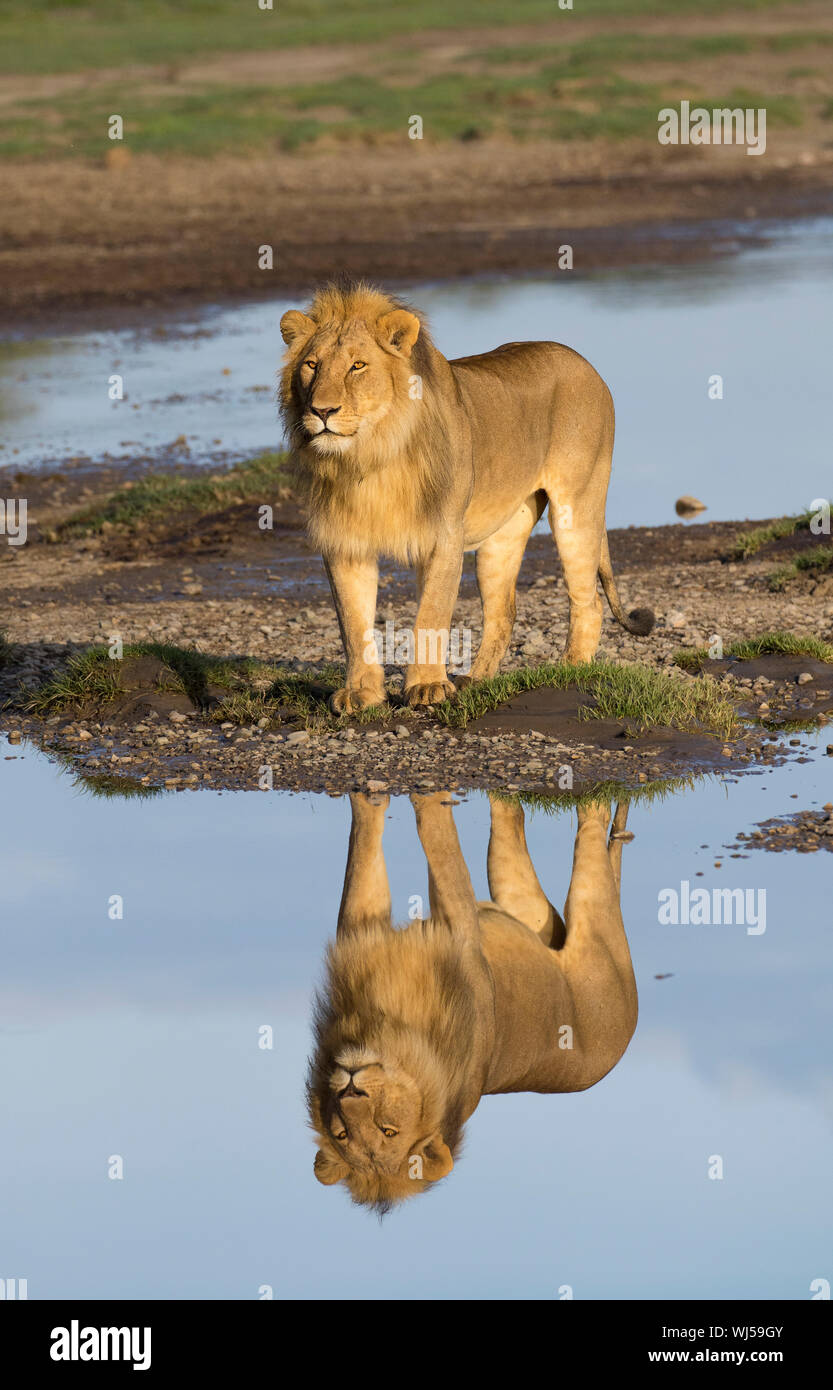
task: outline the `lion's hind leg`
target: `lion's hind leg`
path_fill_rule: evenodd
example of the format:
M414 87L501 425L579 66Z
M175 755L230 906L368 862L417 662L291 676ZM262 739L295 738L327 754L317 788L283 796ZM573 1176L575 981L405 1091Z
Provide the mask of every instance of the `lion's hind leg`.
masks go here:
M535 873L526 843L523 808L495 796L490 796L491 827L487 861L487 873L491 897L496 906L537 934L545 945L558 949L564 941L564 924L560 915L547 898Z
M508 648L515 620L516 604L516 581L530 533L546 507L546 494L539 492L530 495L507 522L481 543L476 552L476 576L481 599L483 621L481 642L470 672L458 681L459 686L495 675Z
M602 537L604 530L604 502L599 506L597 498L585 495L570 505L550 499L550 519L553 536L558 550L569 599L569 626L567 642L563 657L565 662L578 664L594 660L601 634L603 607L597 584Z

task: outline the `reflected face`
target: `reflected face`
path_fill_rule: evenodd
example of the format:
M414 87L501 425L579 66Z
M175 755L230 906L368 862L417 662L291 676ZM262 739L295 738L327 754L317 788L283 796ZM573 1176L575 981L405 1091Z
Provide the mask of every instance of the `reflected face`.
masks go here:
M415 1194L426 1184L446 1175L452 1167L452 1155L445 1144L424 1086L386 1050L347 1045L341 1048L312 1101L312 1119L321 1144L315 1160L315 1175L325 1186L344 1181L356 1200L373 1202L397 1200Z
M338 1157L351 1167L361 1170L370 1168L393 1174L405 1169L409 1156L428 1135L419 1133L423 1115L422 1095L415 1080L396 1065L350 1053L341 1055L329 1078L330 1095L327 1114L322 1117Z

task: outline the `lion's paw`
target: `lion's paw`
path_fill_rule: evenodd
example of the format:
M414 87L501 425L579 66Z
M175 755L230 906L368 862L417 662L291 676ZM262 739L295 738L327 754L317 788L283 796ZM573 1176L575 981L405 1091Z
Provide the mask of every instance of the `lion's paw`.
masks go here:
M386 703L387 697L385 693L361 687L345 687L336 691L330 696L329 703L330 710L336 714L353 714L370 707Z
M447 699L454 699L458 690L450 680L445 680L416 683L405 689L405 698L409 706L414 707L435 705Z

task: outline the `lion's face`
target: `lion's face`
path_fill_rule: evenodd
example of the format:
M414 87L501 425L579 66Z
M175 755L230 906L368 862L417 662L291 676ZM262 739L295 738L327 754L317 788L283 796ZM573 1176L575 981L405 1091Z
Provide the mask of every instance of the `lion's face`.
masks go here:
M315 1173L320 1182L328 1184L346 1180L348 1187L369 1182L392 1194L405 1195L410 1185L415 1190L424 1183L446 1175L452 1165L451 1156L429 1113L433 1108L417 1079L394 1059L363 1048L345 1048L328 1074L326 1094L319 1099L316 1118L321 1146L315 1160Z
M289 348L283 383L284 409L296 444L318 455L345 455L370 438L401 400L408 401L408 357L420 330L419 320L405 310L395 310L370 321L359 316L346 320L328 320L321 324L300 311L288 311L281 320L282 335Z

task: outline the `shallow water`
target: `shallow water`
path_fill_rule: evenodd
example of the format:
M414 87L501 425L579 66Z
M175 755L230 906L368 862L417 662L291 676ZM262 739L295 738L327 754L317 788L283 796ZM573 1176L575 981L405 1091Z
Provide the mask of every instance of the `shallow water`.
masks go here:
M447 1181L379 1221L314 1180L303 1096L312 995L336 921L351 825L348 799L268 793L176 793L144 799L101 799L31 747L0 748L3 910L0 997L0 1101L7 1134L0 1151L0 1219L3 1277L28 1278L29 1297L256 1298L265 1284L279 1297L356 1298L555 1298L569 1284L577 1298L711 1297L807 1299L813 1278L830 1277L833 1110L829 1038L833 943L828 852L731 857L721 847L765 817L831 801L833 761L817 755L827 736L803 738L812 760L733 780L707 780L660 803L632 805L623 856L622 911L639 991L640 1023L624 1057L601 1083L580 1094L487 1096L467 1125L465 1151ZM750 888L766 892L766 930L754 936L743 925L667 926L658 921L658 893L685 880L696 886ZM387 809L385 844L396 921L406 921L412 896L426 894L426 872L409 801L400 798ZM577 814L526 813L528 849L543 886L560 909L569 881ZM489 799L471 794L453 813L476 894L485 898ZM107 917L113 894L124 897L123 921ZM257 1046L263 1024L275 1030L272 1051ZM123 1158L123 1180L106 1176L112 1155ZM713 1155L723 1158L723 1180L706 1176Z
M757 518L792 511L830 493L829 366L833 346L830 238L833 220L819 219L780 227L771 245L742 251L728 259L655 269L620 269L581 274L581 244L574 247L577 270L522 280L489 280L413 286L406 291L430 316L437 345L450 357L489 349L504 341L542 338L563 341L589 358L609 382L617 407L618 434L608 512L609 525L660 524L675 519L674 502L682 493L693 493L709 506L705 519ZM279 298L238 307L158 316L146 328L102 331L12 344L0 355L1 462L26 470L74 455L144 455L185 435L193 458L210 460L219 450L243 453L279 446L273 380L282 349L277 323L289 302ZM108 400L108 380L115 373L123 375L126 397L121 403ZM723 377L723 400L708 399L708 381L715 373Z

